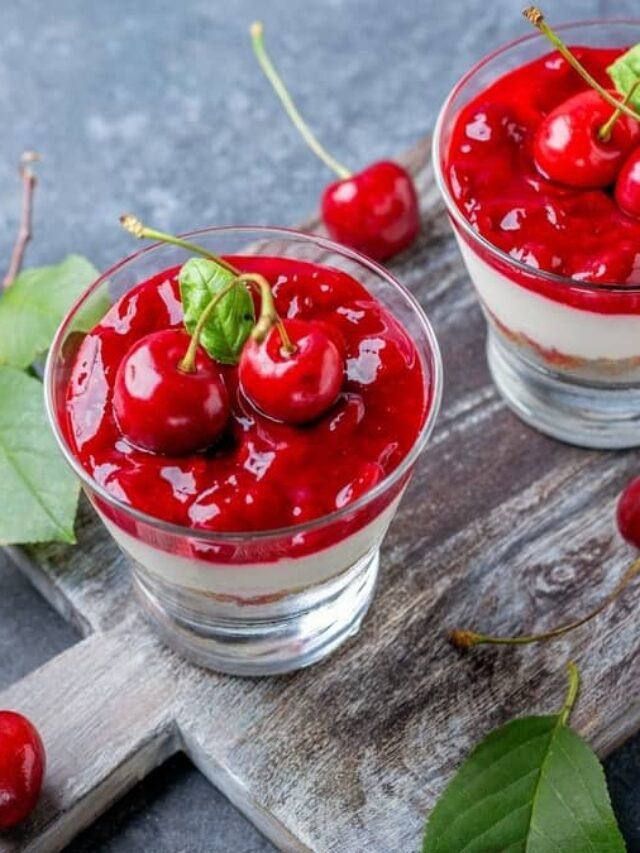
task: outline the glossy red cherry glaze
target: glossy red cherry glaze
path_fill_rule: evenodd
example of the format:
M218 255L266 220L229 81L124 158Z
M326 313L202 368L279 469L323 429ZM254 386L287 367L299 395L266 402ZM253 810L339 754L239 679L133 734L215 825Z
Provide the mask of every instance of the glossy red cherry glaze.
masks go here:
M127 293L82 342L77 353L67 391L67 440L88 474L115 497L152 516L197 529L242 532L288 526L325 515L353 501L393 470L410 450L425 421L430 401L425 395L425 377L415 346L400 324L356 280L341 271L287 258L237 257L228 259L242 271L262 273L272 285L277 309L294 331L298 321L321 323L338 346L345 346L341 361L345 368L341 393L332 408L315 422L298 427L269 419L248 402L239 387L237 367L221 366L229 395L231 416L226 436L208 452L172 458L141 452L123 439L113 415L111 402L117 368L132 346L149 334L182 325L182 307L178 297L177 268L159 274Z
M520 67L498 79L461 109L455 120L445 155L444 172L452 195L465 218L489 243L531 268L531 272L521 271L480 245L472 244L485 261L518 283L559 302L601 313L640 311L640 301L631 294L581 289L580 282L639 284L640 222L624 214L613 199L613 185L605 189L576 189L542 177L534 160L534 137L547 116L569 98L587 90L585 82L555 51ZM573 47L572 51L604 87L612 86L606 69L625 49ZM576 279L576 286L554 282L536 274L539 269Z
M244 348L239 366L239 380L241 389L252 404L269 417L292 424L302 424L314 420L327 411L336 401L342 387L345 367L343 355L337 345L323 329L322 324L299 320L285 320L283 324L294 351L286 353L279 328L272 328L264 342L248 341Z
M184 331L171 329L152 333L136 342L121 361L116 372L113 395L114 414L119 427L126 439L137 448L161 454L183 455L208 448L218 440L224 430L230 415L228 396L219 368L203 349L199 347L193 371L185 372L179 365L190 343L190 338Z
M0 711L0 832L18 824L28 816L36 805L42 786L46 762L44 746L37 731L30 721L20 714L12 711Z
M416 190L412 179L407 170L392 161L381 161L348 178L334 182L325 189L322 199L322 217L330 236L338 242L355 249L377 260L384 260L407 248L417 236L420 226L419 208Z
M615 190L615 198L619 207L630 216L640 219L640 145L629 154L629 155L623 164L616 181Z
M533 147L535 164L544 176L565 185L587 189L601 189L612 185L623 159L640 137L640 123L626 115L619 115L606 140L600 137L600 132L612 115L612 107L594 90L590 89L570 98L561 104L542 121L534 136ZM621 96L614 90L609 90L612 96L621 101Z

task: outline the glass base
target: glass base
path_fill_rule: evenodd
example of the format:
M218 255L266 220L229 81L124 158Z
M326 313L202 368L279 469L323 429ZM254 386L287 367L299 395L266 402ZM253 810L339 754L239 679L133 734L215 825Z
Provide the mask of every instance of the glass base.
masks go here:
M133 563L133 575L139 599L148 618L167 644L184 657L201 666L233 675L260 676L284 673L308 666L324 658L357 632L373 598L379 567L379 551L376 547L345 572L330 581L270 602L240 605L220 602L205 594L167 584L154 578L138 563Z
M488 326L487 355L490 370L497 389L511 409L524 421L547 435L573 445L596 449L620 449L640 446L640 389L623 384L591 383L537 366L526 360L512 344L506 343Z

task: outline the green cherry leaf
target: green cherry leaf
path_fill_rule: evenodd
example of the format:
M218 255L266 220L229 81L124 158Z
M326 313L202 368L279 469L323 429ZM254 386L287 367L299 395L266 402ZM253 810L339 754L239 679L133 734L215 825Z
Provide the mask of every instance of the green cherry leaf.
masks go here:
M91 263L81 256L71 255L58 265L31 269L22 272L0 297L0 364L21 368L25 368L46 351L60 322L75 301L99 275Z
M75 542L73 529L79 490L78 481L60 454L45 413L42 384L38 380L15 368L0 366L0 506L0 545L52 541Z
M207 320L200 337L200 343L212 358L226 364L236 364L243 346L255 323L255 311L252 297L244 284L239 284L223 296ZM185 263L180 271L179 278L185 325L188 332L192 335L200 316L214 295L232 282L236 276L230 271L211 260L202 258L192 258Z
M550 853L571 853L590 850L599 853L623 853L626 849L612 810L603 770L596 756L584 740L566 725L571 706L569 702L559 714L550 716L532 716L512 721L491 732L472 752L446 788L428 820L424 836L423 853L494 853ZM572 688L578 687L576 670Z
M640 79L640 44L638 44L628 50L610 65L607 70L615 85L618 92L626 97ZM638 87L632 95L629 104L640 112L640 87Z

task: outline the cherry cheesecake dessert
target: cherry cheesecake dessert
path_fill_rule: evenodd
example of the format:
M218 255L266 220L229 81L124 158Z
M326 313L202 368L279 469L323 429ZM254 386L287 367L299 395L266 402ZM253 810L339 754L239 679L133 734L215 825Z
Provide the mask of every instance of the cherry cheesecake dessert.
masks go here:
M162 244L138 255L106 274L85 298L108 293L111 306L88 333L77 333L80 304L60 332L49 361L47 382L54 426L100 517L132 564L145 607L173 644L201 663L226 671L256 674L289 670L323 656L356 629L370 601L377 572L378 549L437 412L440 390L439 355L429 324L414 300L375 264L326 242L288 232L224 229L198 233L198 245L145 228L131 216L123 224L137 236L161 239ZM374 283L377 297L354 277L359 271ZM226 246L254 242L242 255Z
M493 378L509 404L528 422L561 439L597 448L640 445L640 128L640 49L631 46L640 39L640 22L598 22L565 26L561 40L535 7L524 12L540 32L505 47L480 62L454 88L439 117L434 150L436 174L464 260L489 324L488 355Z

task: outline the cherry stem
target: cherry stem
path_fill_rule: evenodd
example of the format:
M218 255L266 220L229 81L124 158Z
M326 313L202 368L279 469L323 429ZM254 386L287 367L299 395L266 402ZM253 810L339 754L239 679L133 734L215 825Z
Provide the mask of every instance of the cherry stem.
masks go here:
M21 155L19 168L19 172L22 182L22 192L21 219L15 244L12 253L8 270L2 283L5 289L11 285L21 270L26 247L32 236L33 197L37 181L35 173L29 168L28 164L40 160L40 155L32 151L26 151Z
M554 46L572 67L576 70L589 86L596 90L604 100L617 110L640 122L640 115L626 105L617 100L594 79L545 21L543 13L538 7L531 6L524 9L523 14L526 19L535 26Z
M255 273L245 273L238 277L237 281L252 284L258 289L261 297L261 308L258 320L251 333L251 338L259 343L263 342L271 328L275 325L281 338L282 350L286 355L292 355L297 349L292 342L275 306L272 289L267 281L262 275Z
M621 579L609 595L584 617L543 633L510 637L506 636L485 635L468 629L455 629L449 633L449 640L457 649L468 649L481 644L504 645L524 645L536 642L550 641L580 627L594 618L612 603L621 593L632 579L640 573L640 558L637 558L627 569Z
M567 725L578 695L580 686L580 681L579 672L575 663L571 661L567 663L567 668L569 683L566 698L558 716L558 722L562 725Z
M197 351L201 335L207 321L219 303L232 289L240 284L240 278L236 278L213 296L202 312L197 322L191 337L189 345L185 354L178 364L178 368L185 373L193 373L196 369L196 365Z
M146 227L142 222L133 215L129 214L125 214L120 217L120 222L125 230L132 234L139 239L148 239L177 246L213 261L235 275L239 275L240 271L224 259L202 247L180 238L157 230Z
M599 129L598 134L599 139L605 142L609 141L614 126L622 113L621 112L620 106L618 106L604 125ZM640 84L640 78L633 85L626 95L622 103L623 105L627 105L630 101L634 94Z
M281 102L288 116L307 144L320 160L341 179L347 179L351 177L351 172L331 155L323 147L300 114L283 81L266 51L263 40L263 26L261 22L254 22L250 28L250 32L254 53L263 71Z
M293 354L296 350L276 309L271 288L268 282L262 275L255 273L243 273L224 259L198 245L166 233L149 228L133 215L125 214L120 217L120 222L125 229L139 239L149 239L177 246L209 259L234 274L235 279L213 296L199 317L186 353L179 363L179 368L185 372L194 372L200 335L209 317L219 302L232 288L242 284L249 284L260 293L261 300L261 310L259 318L251 333L252 338L261 343L271 328L277 326L282 343L282 350L287 355Z

